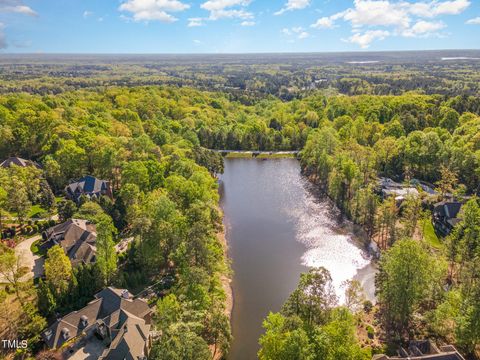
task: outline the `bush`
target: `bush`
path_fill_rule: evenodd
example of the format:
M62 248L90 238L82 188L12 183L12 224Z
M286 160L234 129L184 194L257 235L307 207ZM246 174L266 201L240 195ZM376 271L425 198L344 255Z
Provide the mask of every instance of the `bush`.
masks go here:
M369 313L372 311L373 307L373 305L371 301L367 300L366 299L363 303L363 306L364 312Z
M373 339L375 336L375 332L374 328L370 325L367 325L366 328L367 334L370 339Z

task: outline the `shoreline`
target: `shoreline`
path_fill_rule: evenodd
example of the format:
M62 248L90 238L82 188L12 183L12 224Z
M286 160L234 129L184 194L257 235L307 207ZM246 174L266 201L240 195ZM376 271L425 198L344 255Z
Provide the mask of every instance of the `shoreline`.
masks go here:
M226 296L225 303L225 313L228 317L231 321L231 319L233 308L233 289L231 285L232 279L230 271L221 275L220 279ZM217 233L217 237L222 245L226 264L229 270L231 270L229 264L230 259L228 255L228 243L226 237L226 233L225 226L223 223L223 230Z
M227 272L220 274L220 279L222 287L225 293L225 298L224 305L225 307L224 312L228 319L231 327L232 316L234 303L233 294L233 289L231 285L232 280L232 276L230 264L230 259L228 253L228 243L226 237L226 226L224 222L223 210L219 207L219 211L221 211L222 217L222 230L216 234L218 240L222 246L224 255L225 266L227 267ZM225 354L220 351L213 356L213 360L219 360L223 358Z

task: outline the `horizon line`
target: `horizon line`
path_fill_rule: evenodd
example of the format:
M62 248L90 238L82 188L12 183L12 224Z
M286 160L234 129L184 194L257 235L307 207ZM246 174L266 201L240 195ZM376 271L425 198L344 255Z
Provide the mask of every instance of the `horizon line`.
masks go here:
M421 52L426 53L430 52L455 51L480 51L480 48L470 48L456 49L452 48L450 49L430 49L420 50L416 49L406 50L362 50L340 51L321 51L303 52L305 51L297 52L293 51L277 52L204 52L206 53L198 52L187 52L183 53L167 52L163 53L159 52L155 53L144 53L126 52L122 53L112 52L103 53L99 52L0 52L0 56L31 56L54 55L103 55L101 56L110 55L121 55L125 56L130 55L139 55L143 56L156 55L216 55L293 55L297 54L301 55L310 54L354 54L395 53Z

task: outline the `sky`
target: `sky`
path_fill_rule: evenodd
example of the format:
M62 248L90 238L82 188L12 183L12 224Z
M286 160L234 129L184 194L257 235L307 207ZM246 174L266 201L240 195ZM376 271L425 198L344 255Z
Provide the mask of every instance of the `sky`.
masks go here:
M456 49L480 49L480 0L0 0L0 52L5 53L237 53L369 51Z

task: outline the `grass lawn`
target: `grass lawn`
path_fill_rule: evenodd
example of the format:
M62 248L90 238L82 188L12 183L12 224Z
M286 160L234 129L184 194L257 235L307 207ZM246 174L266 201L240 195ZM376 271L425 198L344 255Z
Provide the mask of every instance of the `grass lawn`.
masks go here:
M29 218L39 218L48 217L48 215L47 211L40 206L41 205L35 204L37 205L33 205L28 215Z
M31 209L27 215L28 218L48 218L49 216L46 210L42 208L40 204L36 204L31 207ZM61 196L56 196L55 199L57 204L61 201L65 199L65 197ZM7 214L12 217L17 217L17 213L13 212ZM54 215L56 212L56 210L54 210Z
M34 241L31 246L30 249L33 254L41 256L45 255L45 251L41 248L39 246L40 240L36 240L38 241Z
M424 235L425 241L431 246L436 249L440 249L444 247L444 245L435 233L433 225L430 219L425 219L423 224L422 224Z

